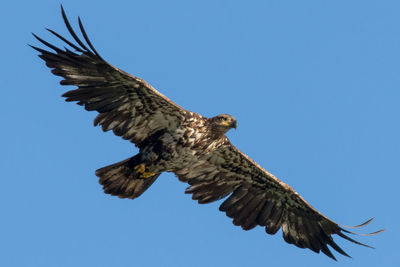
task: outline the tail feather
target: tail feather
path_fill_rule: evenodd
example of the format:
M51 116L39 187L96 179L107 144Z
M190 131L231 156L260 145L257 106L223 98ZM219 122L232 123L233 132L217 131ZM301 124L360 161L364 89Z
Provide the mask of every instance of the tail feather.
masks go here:
M133 168L140 163L137 155L133 157L125 160L102 168L96 171L96 176L100 177L99 182L102 186L105 193L117 196L121 198L126 198L133 199L139 196L149 187L153 184L160 174L157 174L151 177L145 178L140 177L140 173L136 172Z

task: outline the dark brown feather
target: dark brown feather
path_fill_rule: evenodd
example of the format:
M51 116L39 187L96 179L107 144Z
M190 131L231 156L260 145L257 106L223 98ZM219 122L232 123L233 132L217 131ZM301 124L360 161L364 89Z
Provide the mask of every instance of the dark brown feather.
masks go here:
M64 37L52 30L47 30L78 52L78 54L67 49L63 50L35 35L35 38L54 52L31 46L41 53L39 56L45 61L47 66L51 68L53 73L64 78L60 83L64 85L75 85L79 88L65 93L66 101L75 101L89 111L98 111L101 119L96 119L95 124L101 124L103 130L112 130L117 135L129 140L139 146L145 139L161 129L174 132L187 115L187 111L183 109L161 94L144 81L112 66L104 60L96 50L89 39L80 19L78 21L80 30L87 45L78 37L68 20L63 7L61 11L66 27L76 43L69 41Z
M229 196L218 208L233 219L233 223L248 231L258 225L263 226L268 234L275 234L281 227L284 240L301 248L308 248L317 253L322 252L331 258L335 259L328 245L342 255L348 256L333 240L332 235L336 234L340 237L359 245L368 246L349 237L345 234L354 234L317 211L289 186L268 172L232 145L224 135L226 128L204 128L202 134L210 136L218 141L212 151L204 153L210 143L198 142L191 147L193 154L198 155L198 160L192 164L186 165L175 171L179 179L190 184L186 192L193 194L192 198L200 203L208 203ZM132 142L140 148L156 141L160 133L176 134L177 130L184 132L187 139L193 138L198 134L187 130L187 118L198 118L202 116L183 109L157 91L143 80L127 73L111 65L102 58L89 39L80 18L78 20L79 27L84 40L80 39L71 26L62 7L61 12L66 26L75 43L70 41L52 30L47 30L74 50L60 48L42 39L34 34L34 37L51 51L32 46L55 75L63 77L60 84L65 85L76 85L76 89L63 93L64 100L76 102L87 110L100 112L94 121L94 125L101 125L103 131L113 130L114 134ZM105 192L123 198L136 198L141 194L156 180L160 173L156 173L151 177L144 179L135 170L134 166L140 162L138 156L97 170L96 174ZM358 228L367 225L370 221L352 228ZM377 234L383 230L369 234ZM236 119L232 125L236 126ZM230 117L226 114L221 117ZM177 147L184 145L178 143Z
M139 173L134 170L134 166L140 163L140 158L137 154L136 156L120 162L107 166L97 170L95 175L99 177L99 183L103 185L103 189L105 193L117 196L121 198L128 198L133 199L139 196L149 187L150 187L159 176L161 174L155 174L154 176L147 178L141 178Z
M182 170L177 174L182 181L186 181L191 185L186 192L193 194L193 199L200 200L206 200L205 196L213 196L207 199L207 203L224 197L227 191L217 190L218 186L229 181L235 181L235 187L232 194L221 204L220 209L229 217L233 218L233 224L241 226L244 230L252 229L257 225L264 226L267 234L275 234L281 227L284 240L301 248L308 248L317 253L322 252L329 257L336 260L334 256L327 246L329 246L344 256L349 256L333 240L332 235L336 234L356 244L365 245L348 237L345 233L349 232L317 211L289 186L279 180L274 176L266 171L236 148L226 139L225 144L215 151L204 160L209 162L201 165L196 169ZM214 169L220 171L211 177L206 173L215 173L209 164L215 165ZM200 172L203 166L207 166L207 172Z

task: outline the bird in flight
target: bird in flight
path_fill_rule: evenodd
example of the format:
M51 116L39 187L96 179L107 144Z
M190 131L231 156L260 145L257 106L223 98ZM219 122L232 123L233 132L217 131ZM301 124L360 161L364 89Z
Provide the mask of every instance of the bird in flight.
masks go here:
M225 135L227 131L237 127L237 121L233 116L226 114L208 118L182 108L160 93L146 82L115 67L103 59L91 43L79 17L78 21L83 40L79 38L71 26L61 5L61 11L65 24L75 43L70 41L54 31L46 29L71 48L61 49L40 38L34 34L35 38L50 49L50 51L32 46L55 75L63 77L60 85L73 85L78 87L63 94L67 102L76 102L87 110L99 112L94 121L95 126L100 125L103 131L112 130L114 134L131 142L140 149L137 155L117 163L98 169L96 173L105 193L124 198L133 199L140 196L164 172L172 172L182 181L190 184L185 193L192 194L192 198L202 204L226 198L219 209L232 219L234 224L248 230L258 226L264 227L267 234L275 234L281 227L284 240L301 248L307 248L317 253L321 251L331 258L336 260L329 247L346 256L350 256L338 246L333 239L334 234L359 245L370 247L351 238L347 234L356 234L344 228L358 228L368 224L373 219L354 227L342 226L326 217L315 209L289 186L264 169L234 146ZM384 230L372 233L359 235L374 235Z

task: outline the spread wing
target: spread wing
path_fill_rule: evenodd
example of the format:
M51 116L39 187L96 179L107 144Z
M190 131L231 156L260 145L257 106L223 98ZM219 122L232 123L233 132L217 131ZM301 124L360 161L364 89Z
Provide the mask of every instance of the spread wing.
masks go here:
M234 224L240 226L245 230L249 230L258 225L263 226L268 234L274 234L282 227L284 241L302 248L308 248L317 253L321 251L328 256L335 259L328 247L328 245L341 254L348 256L333 240L332 235L336 234L343 238L360 245L368 246L350 238L345 233L355 234L340 226L320 213L309 204L296 192L289 186L279 180L241 152L226 139L225 143L219 148L189 168L180 171L176 173L179 179L190 184L185 193L193 194L192 198L200 203L208 203L225 197L232 193L220 206L220 210L225 212L232 219ZM372 219L365 223L354 228L363 226L369 223Z
M138 146L148 137L161 130L173 130L177 128L185 117L187 112L157 91L143 80L133 76L113 66L104 60L94 48L87 36L80 19L79 24L81 32L87 44L87 46L81 41L73 30L62 7L62 15L69 32L76 42L76 45L50 29L47 30L76 50L76 53L68 49L63 50L49 43L34 35L38 40L54 51L48 51L31 46L42 54L38 56L43 59L48 67L52 68L52 73L65 78L60 83L64 85L75 85L79 87L75 90L69 91L62 95L69 101L77 101L77 104L82 105L89 111L95 110L100 113L94 121L94 125L101 125L104 131L112 130L117 135L134 143Z

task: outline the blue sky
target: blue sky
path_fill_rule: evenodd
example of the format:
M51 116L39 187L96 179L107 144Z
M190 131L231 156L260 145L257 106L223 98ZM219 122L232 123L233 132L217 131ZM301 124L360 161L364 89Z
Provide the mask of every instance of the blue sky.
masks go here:
M123 200L104 194L94 174L94 170L137 154L137 150L130 143L91 126L95 114L87 112L75 104L65 103L60 95L69 88L59 86L60 78L53 76L27 44L40 45L29 33L34 32L45 39L60 44L43 28L48 27L66 36L58 1L8 1L2 5L3 13L0 22L3 26L1 47L0 84L2 89L0 166L2 171L0 266L278 266L400 266L398 254L399 226L398 198L400 155L399 103L400 99L400 2L396 1L210 1L62 1L73 26L80 15L92 42L105 59L120 68L144 79L181 106L206 116L229 112L238 119L238 129L227 134L234 144L268 170L290 185L314 206L333 220L346 225L356 225L371 217L377 217L363 232L386 228L387 232L371 237L359 237L360 241L377 247L373 250L352 244L344 240L335 239L354 259L338 256L339 264L326 257L285 244L279 231L275 236L266 235L261 227L246 232L233 225L230 219L217 210L220 203L200 205L183 193L186 186L170 174L165 174L144 194L136 200Z

